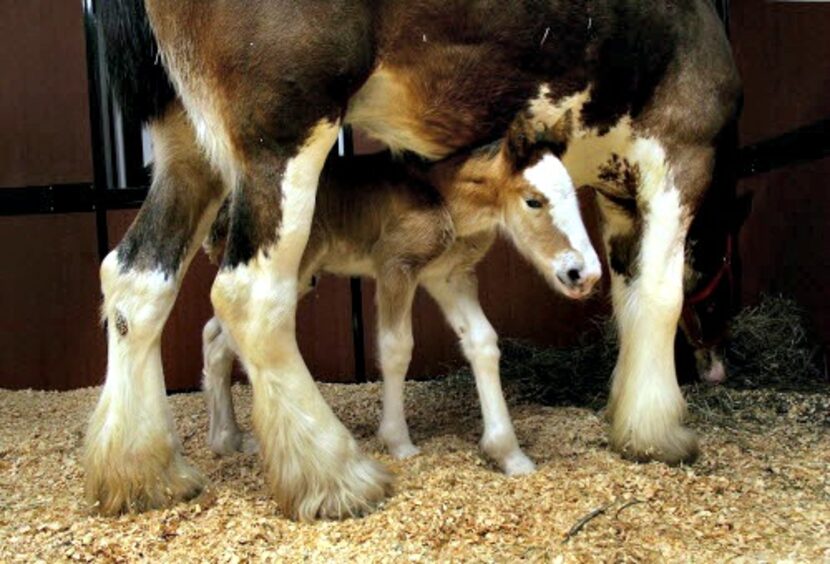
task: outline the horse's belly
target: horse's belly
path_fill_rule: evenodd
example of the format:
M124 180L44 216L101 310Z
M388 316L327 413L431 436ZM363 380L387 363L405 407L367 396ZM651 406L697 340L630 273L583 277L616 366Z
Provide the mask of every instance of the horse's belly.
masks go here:
M386 69L381 65L369 78L363 86L350 100L345 121L375 139L385 144L394 152L411 151L432 159L440 158L448 152L446 148L432 139L428 129L418 117L418 103L402 74Z
M395 151L412 151L430 159L440 159L460 149L489 142L503 135L510 123L538 91L539 84L505 64L504 59L495 62L486 56L488 51L476 46L453 45L440 47L425 47L423 54L415 59L393 64L382 61L357 93L351 98L345 120Z

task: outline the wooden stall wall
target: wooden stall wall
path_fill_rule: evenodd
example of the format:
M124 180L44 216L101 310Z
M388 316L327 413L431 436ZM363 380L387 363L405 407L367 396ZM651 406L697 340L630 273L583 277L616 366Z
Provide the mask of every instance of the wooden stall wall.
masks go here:
M732 41L737 62L745 87L745 105L740 127L742 145L747 145L770 138L830 116L830 3L806 2L766 2L759 0L732 0ZM830 301L827 296L830 285L830 208L830 157L817 161L789 167L743 180L738 187L741 192L751 191L754 195L752 212L742 232L741 246L744 263L743 298L747 304L757 303L761 293L782 293L796 298L807 310L826 348L830 345Z
M94 214L82 214L0 217L0 238L4 262L0 277L0 387L62 389L101 384L107 358L104 335L97 321L99 298ZM0 0L0 169L0 187L90 182L92 174L81 3L77 0ZM733 0L732 31L737 60L746 85L746 104L741 129L743 143L752 143L830 115L830 3L769 3L758 0ZM745 264L744 299L751 304L762 291L793 294L808 308L826 343L830 343L830 311L826 289L830 280L830 230L828 226L830 158L747 179L739 189L756 193L753 212L741 237ZM517 337L552 345L566 345L590 327L590 316L607 312L607 298L601 295L583 305L558 298L506 243L500 243L480 267L480 293L485 310L502 337ZM346 280L327 279L301 304L298 323L302 351L315 375L322 380L350 381L354 378L349 291ZM163 347L168 383L172 389L191 389L199 385L201 364L200 331L210 312L208 293L214 269L197 256L164 335ZM419 295L415 315L415 357L412 374L418 378L444 372L460 362L455 338L429 298ZM367 367L373 372L375 363L372 284L364 284ZM115 242L128 226L134 210L109 213L110 240Z
M93 177L88 120L85 48L80 0L0 0L0 187L10 187L87 182Z
M0 388L63 389L102 384L107 360L105 336L98 319L100 299L94 213L0 217L0 249L4 258L0 284ZM0 188L49 185L92 182L92 171L85 49L81 4L80 0L0 0ZM328 279L302 303L298 315L299 344L314 373L329 381L347 381L353 379L353 353L348 282ZM198 388L201 372L201 328L210 315L209 290L215 271L201 254L195 259L163 336L163 353L168 387L173 390ZM132 210L108 212L109 240L117 243L136 213Z
M103 375L104 344L97 319L99 298L94 214L60 214L37 216L0 217L0 243L4 262L0 274L0 387L66 389L99 382ZM86 182L92 178L84 37L79 0L1 0L0 5L0 188Z

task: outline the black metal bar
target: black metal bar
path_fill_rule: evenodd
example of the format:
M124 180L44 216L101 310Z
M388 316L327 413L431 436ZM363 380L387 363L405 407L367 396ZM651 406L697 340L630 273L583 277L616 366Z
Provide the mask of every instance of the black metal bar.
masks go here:
M367 378L365 352L365 331L363 311L362 282L360 278L352 277L350 281L351 309L354 362L355 380L359 383L365 382ZM350 126L343 126L339 143L339 155L343 158L349 158L354 156L353 133Z
M723 23L727 36L729 35L730 29L730 0L715 0L715 8Z
M352 320L353 341L355 366L355 379L357 383L367 382L365 351L365 333L363 313L362 282L360 278L352 277L350 281Z
M109 242L105 196L109 187L114 185L111 131L111 115L106 77L106 68L103 50L103 44L97 20L95 0L82 0L86 45L89 107L93 168L93 210L95 211L98 254L101 261L109 251Z
M105 191L100 198L91 183L82 184L67 184L4 188L0 190L0 216L51 214L92 212L139 208L146 197L148 189L144 187Z
M828 118L786 133L777 137L744 147L739 152L739 177L745 177L752 176L780 168L794 165L830 156L830 118Z
M88 184L72 184L0 189L0 216L6 216L61 213L88 212L93 210L94 204L92 185Z

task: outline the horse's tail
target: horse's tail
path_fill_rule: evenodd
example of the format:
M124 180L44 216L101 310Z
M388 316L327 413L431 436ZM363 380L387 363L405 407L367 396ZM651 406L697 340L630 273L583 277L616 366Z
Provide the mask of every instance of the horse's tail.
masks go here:
M152 120L160 115L175 97L175 92L160 58L158 48L146 11L143 0L109 0L102 2L99 16L103 33L110 84L114 94L123 111L130 116L143 122Z

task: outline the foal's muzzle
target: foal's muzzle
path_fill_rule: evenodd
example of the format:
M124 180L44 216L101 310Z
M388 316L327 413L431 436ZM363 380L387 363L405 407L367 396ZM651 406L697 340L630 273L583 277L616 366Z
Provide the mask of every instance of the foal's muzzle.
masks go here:
M591 294L596 284L601 279L601 272L598 261L586 260L581 254L575 251L567 251L557 256L553 262L556 288L566 296L572 299L583 299Z

